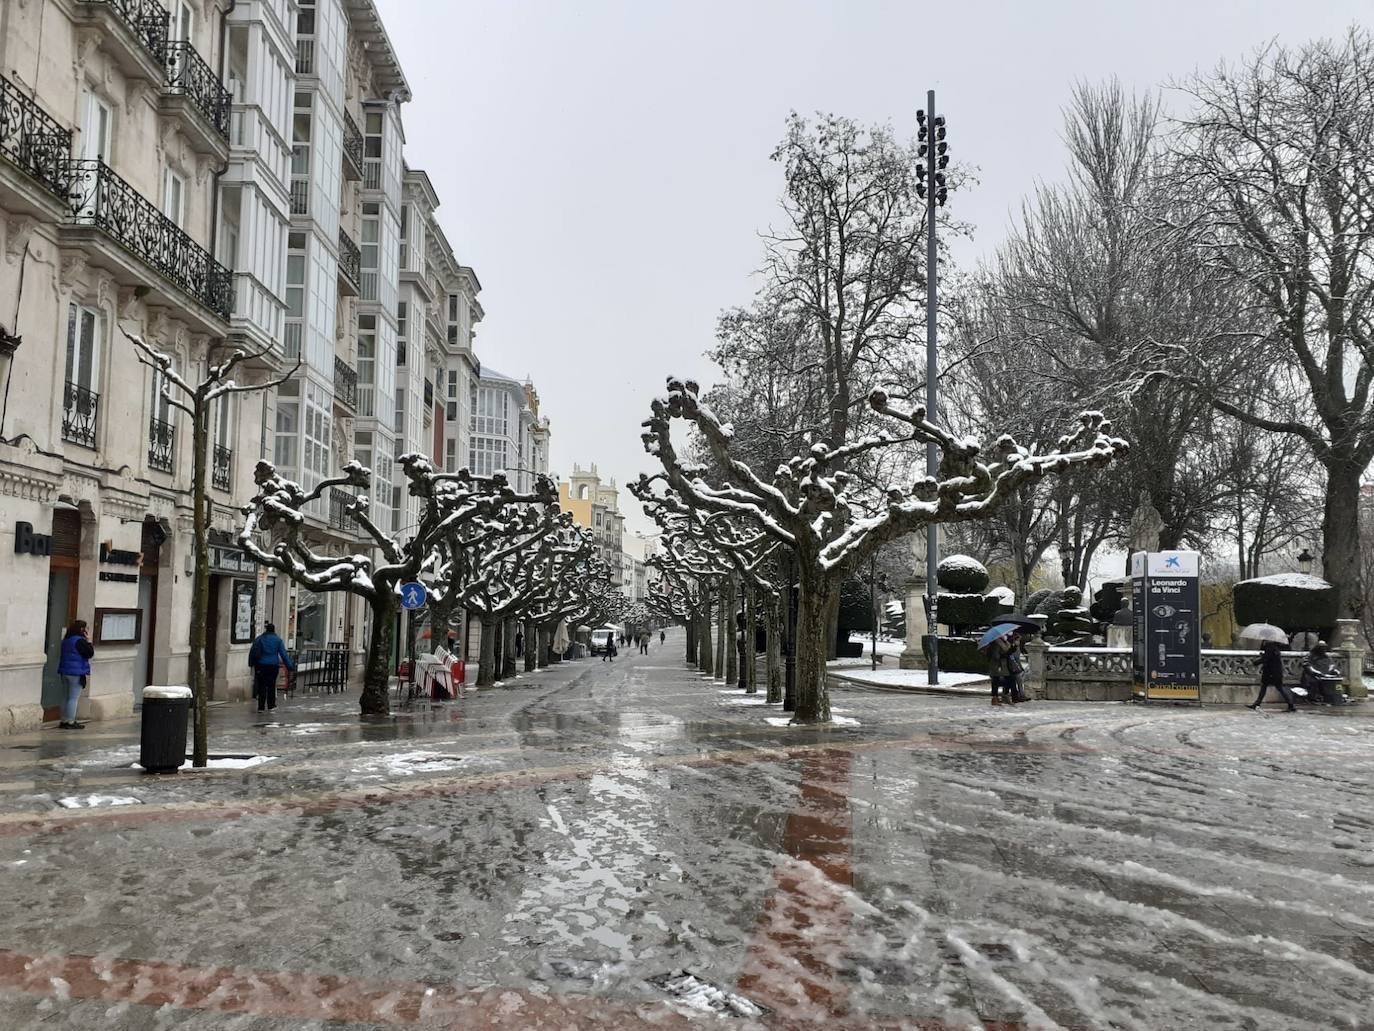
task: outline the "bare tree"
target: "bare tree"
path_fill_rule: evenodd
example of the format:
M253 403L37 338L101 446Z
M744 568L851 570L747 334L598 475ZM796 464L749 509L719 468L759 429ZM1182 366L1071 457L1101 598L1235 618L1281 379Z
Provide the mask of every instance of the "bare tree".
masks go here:
M924 408L907 413L891 407L883 390L871 391L868 401L874 413L903 428L896 436L878 432L835 447L819 442L778 467L771 480L765 480L732 454L733 431L699 401L697 384L669 379L667 398L655 398L643 438L647 451L662 463L666 482L690 507L731 514L751 523L791 551L797 562L800 587L796 723L827 722L831 718L824 677L828 640L828 613L837 598L839 583L883 544L931 524L983 519L1020 484L1077 465L1102 463L1127 450L1126 442L1107 436L1108 425L1099 413L1083 413L1076 431L1060 438L1058 451L1041 455L1030 454L1007 435L999 437L986 463L976 440L956 437L925 419ZM845 465L871 452L914 444L934 443L942 454L939 480L922 477L906 488L889 487L883 509L863 519L853 518ZM680 458L671 433L673 421L682 421L699 433L720 472L714 484L706 480L707 469Z
M1175 189L1191 201L1172 223L1172 238L1187 245L1189 258L1216 278L1249 323L1233 331L1182 340L1160 350L1161 374L1193 386L1221 411L1249 426L1301 439L1325 472L1322 530L1324 576L1340 590L1344 607L1359 607L1360 483L1374 455L1374 116L1374 41L1364 29L1353 29L1342 40L1322 40L1294 49L1271 44L1240 66L1190 78L1182 89L1194 104L1174 140ZM1307 395L1285 412L1253 411L1228 374L1238 363L1271 370L1275 401L1284 401L1294 380Z
M205 767L208 762L208 708L209 686L205 660L210 576L209 544L210 500L207 481L209 440L216 406L235 394L273 389L290 379L300 367L300 361L285 375L256 384L240 383L233 377L245 362L262 358L270 352L270 346L255 350L233 349L220 360L213 358L214 346L207 358L204 378L194 384L179 374L173 357L150 346L141 337L126 333L140 362L158 372L161 394L168 404L186 413L191 418L193 467L191 491L195 553L188 663L188 677L193 697L193 767Z
M389 711L388 685L394 628L399 610L399 587L436 565L439 543L468 524L499 525L506 508L546 499L551 488L545 479L541 494L523 496L512 489L501 472L489 479L477 478L464 469L454 473L438 473L426 456L413 453L400 456L396 462L408 480L408 495L421 499L421 513L413 534L403 539L382 532L369 517L371 472L357 462L348 462L340 475L324 478L310 491L279 475L272 463L259 462L254 475L259 491L244 509L245 520L238 537L240 545L258 563L277 570L313 592L347 592L363 598L371 610L370 636L360 706L363 715L386 715ZM358 490L343 510L378 557L367 554L332 555L319 553L303 538L305 508L336 487Z

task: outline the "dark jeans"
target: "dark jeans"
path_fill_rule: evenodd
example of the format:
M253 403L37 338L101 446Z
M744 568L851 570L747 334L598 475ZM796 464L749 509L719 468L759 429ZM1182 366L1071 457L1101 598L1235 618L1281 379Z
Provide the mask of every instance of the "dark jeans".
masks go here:
M277 703L276 694L276 683L278 675L278 664L256 666L254 672L254 694L257 699L258 711L263 711L267 708L275 708Z
M1290 707L1294 706L1295 700L1291 692L1286 686L1280 684L1278 685L1273 685ZM1259 694L1254 704L1257 706L1263 703L1267 691L1270 685L1262 684L1260 690Z

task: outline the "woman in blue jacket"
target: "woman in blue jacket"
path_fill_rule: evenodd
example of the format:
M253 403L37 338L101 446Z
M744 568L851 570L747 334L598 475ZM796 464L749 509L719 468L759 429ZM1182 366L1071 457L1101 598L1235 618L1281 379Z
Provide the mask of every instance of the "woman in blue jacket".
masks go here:
M61 729L84 729L84 724L77 722L76 715L81 692L90 673L90 659L95 652L89 640L87 624L84 620L75 620L61 643L58 671L65 688L65 695L61 709L61 720L59 725Z

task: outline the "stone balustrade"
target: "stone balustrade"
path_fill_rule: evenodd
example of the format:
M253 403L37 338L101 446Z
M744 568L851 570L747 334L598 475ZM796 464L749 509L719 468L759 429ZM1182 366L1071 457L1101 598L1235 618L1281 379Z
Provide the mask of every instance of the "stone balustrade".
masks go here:
M1028 665L1027 686L1035 697L1057 700L1124 701L1132 696L1132 657L1129 649L1097 647L1053 647L1034 637L1027 644ZM1203 650L1201 658L1202 674L1201 697L1204 704L1248 703L1253 700L1258 688L1258 652L1251 650ZM1358 621L1341 620L1330 652L1335 666L1342 674L1345 691L1353 698L1366 697L1363 679L1364 650L1361 642ZM1298 685L1305 652L1283 652L1285 684ZM1271 692L1265 701L1283 704L1276 692Z

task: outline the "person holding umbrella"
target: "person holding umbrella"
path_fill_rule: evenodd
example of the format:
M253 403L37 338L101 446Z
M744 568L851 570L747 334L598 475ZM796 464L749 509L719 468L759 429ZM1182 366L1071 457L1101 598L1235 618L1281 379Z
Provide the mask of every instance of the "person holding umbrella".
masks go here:
M1247 707L1257 711L1263 702L1268 689L1273 686L1287 703L1287 712L1297 712L1292 694L1283 682L1282 648L1287 642L1287 636L1280 628L1267 624L1250 624L1239 634L1242 639L1257 640L1261 642L1260 657L1260 690L1257 699Z
M992 705L1013 704L1017 701L1011 658L1015 651L1014 636L1019 628L1013 623L999 623L990 628L981 638L978 647L988 655ZM1005 704L1001 693L1006 695Z

